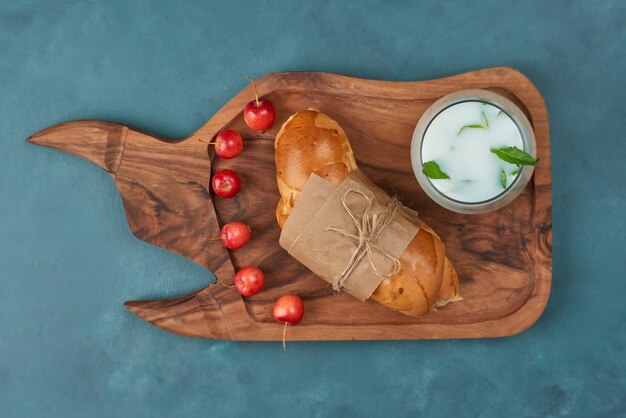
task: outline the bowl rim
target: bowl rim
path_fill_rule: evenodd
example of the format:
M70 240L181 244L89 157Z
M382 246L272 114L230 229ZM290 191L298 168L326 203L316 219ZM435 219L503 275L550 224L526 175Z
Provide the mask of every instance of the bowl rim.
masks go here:
M470 214L484 213L494 211L510 203L525 189L531 178L535 167L527 165L521 167L519 172L508 187L499 194L486 200L475 202L466 202L454 199L441 192L422 171L422 148L424 137L431 123L440 113L457 104L468 102L483 102L494 106L505 112L515 123L521 135L524 151L536 158L537 149L535 136L530 122L520 107L510 100L502 95L489 90L479 89L462 89L442 97L429 106L420 118L414 130L410 146L411 162L414 174L424 192L434 201L441 206L450 210L461 213Z

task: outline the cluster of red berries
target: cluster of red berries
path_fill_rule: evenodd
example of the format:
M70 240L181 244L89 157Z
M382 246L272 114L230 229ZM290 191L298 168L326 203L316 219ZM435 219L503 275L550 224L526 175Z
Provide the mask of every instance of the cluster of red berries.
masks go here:
M263 132L270 128L273 124L275 119L275 108L269 100L259 100L258 93L255 85L252 79L248 77L254 90L255 98L246 105L243 112L244 119L248 127L259 132ZM224 130L219 133L214 142L209 143L215 146L215 151L218 156L225 159L232 159L241 153L243 149L243 140L240 134L233 130ZM232 170L225 169L215 173L212 180L212 189L219 196L226 198L230 198L236 195L239 191L241 187L241 182L237 173Z
M249 78L254 90L255 98L246 105L243 112L244 119L249 128L259 132L263 132L272 127L275 118L275 110L271 102L267 100L260 100L254 82ZM297 324L302 319L304 312L304 306L302 300L295 294L286 294L279 298L274 304L274 316L277 321L287 324ZM258 267L249 266L241 269L235 274L234 285L239 293L245 297L251 296L259 292L264 287L265 277L263 273ZM247 224L237 221L225 223L220 232L220 236L212 239L220 239L225 247L231 250L239 249L249 242L251 230ZM218 157L225 159L233 159L243 151L243 138L236 130L223 130L217 136L214 142L208 143L215 146L215 152ZM224 198L232 198L241 190L241 180L235 171L228 169L223 169L214 174L211 183L214 194Z

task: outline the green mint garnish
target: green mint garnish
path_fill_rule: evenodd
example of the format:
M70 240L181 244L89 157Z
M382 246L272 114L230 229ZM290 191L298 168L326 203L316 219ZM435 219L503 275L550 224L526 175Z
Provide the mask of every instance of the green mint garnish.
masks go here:
M458 137L465 129L487 129L489 126L489 122L484 112L482 110L481 112L481 116L483 123L484 124L472 124L461 127L457 134Z
M515 176L516 175L520 172L520 168L518 167L517 169L513 170L510 174L511 176Z
M495 154L502 160L506 162L520 166L525 165L529 165L533 166L537 164L539 160L534 158L527 153L514 146L512 147L491 148L490 151Z
M461 128L458 132L457 135L458 136L466 129L484 129L486 128L482 125L476 124L472 124L470 125L466 125L462 127Z
M506 189L507 185L507 177L506 173L503 168L501 171L500 177L501 183L504 189Z
M440 169L439 165L434 161L429 161L424 163L422 167L422 172L428 177L432 179L450 179L450 177Z

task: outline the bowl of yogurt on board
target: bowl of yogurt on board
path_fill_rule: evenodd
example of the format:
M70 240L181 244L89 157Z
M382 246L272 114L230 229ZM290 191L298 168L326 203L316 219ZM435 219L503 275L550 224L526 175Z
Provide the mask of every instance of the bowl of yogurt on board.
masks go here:
M411 147L411 159L414 172L422 188L435 202L452 211L469 214L491 212L512 202L526 187L537 163L535 137L529 120L518 106L503 96L487 90L474 89L458 91L441 98L428 108L420 119L414 132Z

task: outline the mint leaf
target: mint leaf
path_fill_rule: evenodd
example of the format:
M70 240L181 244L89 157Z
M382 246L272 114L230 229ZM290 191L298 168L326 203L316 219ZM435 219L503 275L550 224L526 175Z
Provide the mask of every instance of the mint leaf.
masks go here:
M507 177L506 173L503 168L501 171L500 178L501 183L504 189L506 189L507 185Z
M534 158L527 153L514 146L512 147L491 148L490 151L495 154L502 160L509 163L519 165L517 166L525 165L529 165L533 166L537 164L539 160Z
M434 161L428 161L422 165L422 172L428 177L432 179L450 179L450 177L440 169L439 165Z
M484 124L472 124L461 127L457 134L458 137L465 129L486 129L489 127L489 123L484 111L481 111L481 116L483 123Z
M511 176L515 176L516 175L520 172L520 168L518 167L517 169L513 170L510 174Z
M468 129L485 129L485 126L478 124L472 124L470 125L466 125L460 128L460 129L457 134L458 137L462 132L463 130Z

